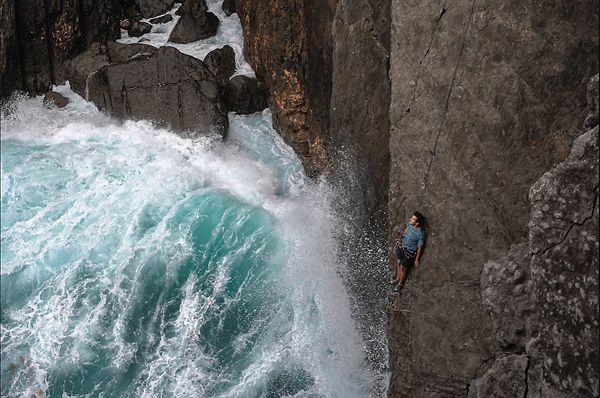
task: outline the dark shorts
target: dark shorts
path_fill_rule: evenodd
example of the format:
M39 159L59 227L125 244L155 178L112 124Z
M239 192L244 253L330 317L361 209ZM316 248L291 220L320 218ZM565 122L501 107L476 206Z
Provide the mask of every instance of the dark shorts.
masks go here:
M415 257L413 256L408 255L401 247L397 247L396 250L396 256L399 261L400 261L401 265L408 268L412 266L413 266Z

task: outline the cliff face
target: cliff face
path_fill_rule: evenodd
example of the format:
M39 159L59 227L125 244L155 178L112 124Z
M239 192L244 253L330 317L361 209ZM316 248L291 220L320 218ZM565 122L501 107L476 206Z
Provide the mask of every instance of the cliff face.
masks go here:
M330 168L331 161L329 150L330 137L328 132L331 85L331 22L336 1L332 0L327 2L312 0L279 1L236 0L236 9L243 26L246 57L256 72L257 77L263 82L270 94L270 105L273 115L273 122L276 129L301 158L308 174L315 175Z
M550 371L561 360L547 346L536 354L525 352L526 343L534 351L533 336L552 340L551 325L564 326L567 321L554 319L553 307L561 307L570 293L563 289L552 299L540 299L549 292L535 264L559 263L561 259L543 259L527 241L531 207L527 194L537 179L552 166L568 158L573 140L582 133L581 124L587 102L585 95L586 82L598 69L598 1L577 1L566 4L545 1L492 4L473 1L417 3L402 1L337 1L331 33L317 51L303 36L284 33L306 27L306 20L294 27L286 26L282 34L271 21L273 12L285 8L274 0L261 11L241 13L247 49L259 76L265 79L274 99L278 97L277 85L289 86L288 46L300 46L308 53L333 50L319 81L326 97L329 91L326 75L332 78L329 113L318 131L326 133L320 139L327 144L327 162L312 163L311 170L332 160L334 173L357 172L340 192L347 194L343 201L360 208L355 243L364 248L357 235L371 233L362 221L390 223L389 240L397 239L409 214L418 209L428 217L428 240L421 269L413 274L401 295L390 295L387 308L391 377L388 395L420 397L483 396L504 383L496 375L503 372L524 381L506 389L505 396L538 391L594 392L594 381L588 377L580 386L567 371ZM505 277L509 284L500 288L504 311L518 313L520 320L500 327L502 316L497 319L480 279L485 262L503 256L513 244L509 257L496 261L500 281ZM590 252L574 261L593 270L588 283L597 283L597 235L591 235ZM298 120L279 111L277 126L297 150L283 119ZM301 95L290 98L307 98L309 81L298 79ZM585 301L587 325L598 328L589 317L594 298ZM586 337L576 343L590 351L596 343ZM303 100L302 114L310 115L313 100ZM290 57L305 63L292 68L302 71L311 67L302 57ZM282 35L293 42L285 46L275 44ZM372 272L363 282L380 284ZM549 308L545 313L535 312L536 305ZM311 23L327 23L328 18L314 19ZM377 299L363 302L376 306Z
M390 74L392 86L390 150L391 156L389 215L393 222L390 239L400 236L404 221L416 208L428 216L428 240L422 268L413 275L401 297L395 298L389 316L397 336L405 336L402 342L390 338L392 377L390 396L464 396L471 381L482 365L496 350L489 318L481 303L479 279L484 263L505 253L510 244L526 241L530 207L526 196L533 183L555 163L566 158L573 138L579 134L586 104L585 89L588 80L598 69L598 17L587 0L563 5L542 1L531 3L516 1L495 4L470 1L452 2L437 1L417 5L404 1L394 1L392 5L392 45Z
M94 41L105 42L119 37L119 18L122 12L119 0L81 1L71 0L42 2L31 0L3 0L0 6L0 19L2 26L0 37L1 52L0 61L1 84L0 97L4 97L16 90L21 90L36 94L44 92L53 84L63 82L64 62L73 56L82 52Z

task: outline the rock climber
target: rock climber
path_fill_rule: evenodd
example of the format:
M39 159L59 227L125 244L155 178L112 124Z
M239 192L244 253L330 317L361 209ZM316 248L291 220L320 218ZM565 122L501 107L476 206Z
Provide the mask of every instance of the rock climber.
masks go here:
M395 285L393 292L399 292L403 287L407 277L409 269L414 265L416 270L418 269L425 239L424 222L425 220L423 215L416 210L407 223L403 234L399 240L396 240L395 251L397 260L396 265L396 279L390 281L390 285Z

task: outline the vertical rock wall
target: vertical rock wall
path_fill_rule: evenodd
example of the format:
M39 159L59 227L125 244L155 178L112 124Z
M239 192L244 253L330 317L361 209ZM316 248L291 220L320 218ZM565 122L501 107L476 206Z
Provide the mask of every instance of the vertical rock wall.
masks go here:
M392 5L390 144L391 163L389 199L390 240L397 238L411 211L420 210L428 217L428 239L421 269L412 275L401 296L392 295L389 308L390 332L391 396L434 397L465 396L472 378L477 376L496 350L493 326L481 303L479 278L484 262L506 252L510 244L526 241L530 207L527 198L528 189L551 165L568 157L570 142L582 131L578 128L586 105L585 85L598 68L598 23L597 2L581 1L562 3L547 1L494 3L469 0L454 2L439 0L416 3L403 0L393 0Z
M51 85L63 81L64 61L84 51L93 41L105 42L119 37L119 19L121 12L119 0L67 0L63 1L47 0L42 2L33 0L3 0L0 9L0 20L2 20L2 31L0 38L2 49L0 60L2 86L0 96L4 97L14 90L23 90L32 93L40 93L46 91Z
M330 140L328 129L329 121L329 105L331 90L331 23L336 1L298 0L291 1L269 0L236 0L236 9L243 26L246 57L254 69L258 78L264 83L270 94L270 107L273 113L274 126L284 139L298 154L303 162L307 173L314 176L330 168L331 161L328 147Z

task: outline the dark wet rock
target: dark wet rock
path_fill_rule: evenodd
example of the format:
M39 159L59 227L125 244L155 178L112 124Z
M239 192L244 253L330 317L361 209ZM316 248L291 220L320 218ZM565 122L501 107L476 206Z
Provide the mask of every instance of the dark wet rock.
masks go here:
M224 0L222 5L222 9L224 13L228 16L231 16L232 14L236 13L236 9L235 0Z
M0 74L1 78L0 85L0 98L8 97L12 91L25 88L23 86L23 78L20 60L20 51L16 29L17 21L15 5L15 1L3 1L0 6L0 25L3 29L0 29Z
M8 95L10 91L17 89L39 94L46 92L54 84L58 84L64 81L64 62L87 49L92 42L105 42L119 37L119 18L121 11L119 0L80 1L68 0L64 1L42 2L31 0L18 1L3 1L0 7L2 26L0 40L2 46L0 66L2 70L2 95Z
M529 362L527 355L508 355L498 358L487 372L481 378L474 381L470 386L468 394L468 398L506 398L525 397L527 390L527 370Z
M219 23L219 19L214 14L209 12L204 0L188 0L177 10L176 14L181 16L171 33L169 41L176 43L187 43L210 37L216 34Z
M152 25L148 23L134 20L135 19L128 19L121 22L121 28L125 29L130 37L139 37L147 33L150 33L152 29Z
M589 113L584 122L583 127L586 129L590 129L594 127L599 124L599 108L600 110L599 101L599 74L594 75L588 83L586 97L587 97L588 107Z
M142 44L125 44L114 42L108 42L106 46L98 43L92 44L88 50L68 61L65 65L65 79L68 80L73 91L85 98L87 94L86 87L88 77L103 66L113 62L123 62L136 55L152 53L156 51L156 47Z
M236 69L235 58L235 51L229 46L227 45L221 48L213 50L205 57L204 62L212 73L216 76L221 85L225 86L230 77L232 76Z
M499 347L507 351L514 351L523 352L526 344L537 332L537 321L535 309L531 295L530 265L529 246L527 242L519 245L513 245L507 255L497 260L487 262L484 267L481 276L482 301L492 319L497 343Z
M224 100L228 110L241 114L249 114L261 111L268 107L267 96L266 92L256 79L253 79L246 76L239 75L230 79L224 89Z
M89 99L101 109L118 118L150 119L191 136L213 133L225 136L228 125L226 110L221 100L221 92L216 78L200 60L183 54L173 47L161 47L155 53L136 56L124 62L105 65L90 77L89 86Z
M47 92L44 96L43 102L45 106L50 107L62 108L64 107L70 102L68 98L57 92L51 91L53 92Z
M151 18L163 14L172 8L174 4L174 0L136 0L137 7L145 18Z
M125 18L130 19L138 20L138 21L144 18L144 16L139 12L134 4L127 4L123 6L123 14Z
M173 20L173 18L171 14L165 14L165 15L154 18L149 20L150 23L155 24L161 24L169 22Z

